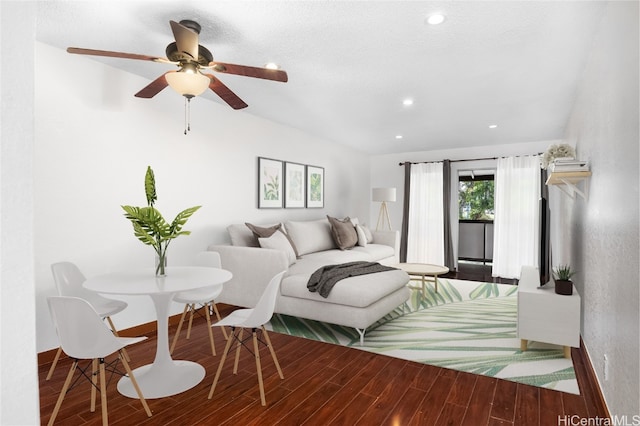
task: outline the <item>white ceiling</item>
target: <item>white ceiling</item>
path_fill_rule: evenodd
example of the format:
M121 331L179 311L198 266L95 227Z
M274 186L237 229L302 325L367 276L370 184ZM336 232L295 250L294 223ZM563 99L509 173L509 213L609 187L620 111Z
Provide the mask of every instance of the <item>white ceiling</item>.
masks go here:
M169 20L193 19L201 24L200 44L208 48L218 61L259 67L273 60L289 73L288 84L224 74L216 75L250 106L238 113L251 113L372 154L415 151L561 139L575 95L605 3L586 1L453 1L431 2L401 1L182 1L45 1L38 4L37 40L63 49L70 46L163 56L166 45L173 41ZM151 62L86 56L88 60L98 60L152 80L175 67ZM438 10L448 17L440 26L425 25L425 17ZM401 101L412 97L414 105L406 108ZM222 102L214 93L204 95L215 102ZM157 96L179 96L166 90Z

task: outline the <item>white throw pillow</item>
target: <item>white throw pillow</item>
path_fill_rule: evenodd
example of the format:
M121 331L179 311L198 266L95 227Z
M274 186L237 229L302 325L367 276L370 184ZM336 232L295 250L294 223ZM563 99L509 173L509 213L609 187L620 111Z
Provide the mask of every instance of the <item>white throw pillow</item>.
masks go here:
M364 232L366 236L366 239L368 243L372 243L373 241L373 236L371 230L364 224L362 225L361 225Z
M293 264L296 260L296 256L291 244L286 236L281 231L277 231L268 238L258 238L259 243L262 248L274 249L284 251L286 254L288 259L289 265Z
M368 243L366 235L364 230L362 226L358 224L355 227L357 233L358 239L357 245L360 246L365 247Z

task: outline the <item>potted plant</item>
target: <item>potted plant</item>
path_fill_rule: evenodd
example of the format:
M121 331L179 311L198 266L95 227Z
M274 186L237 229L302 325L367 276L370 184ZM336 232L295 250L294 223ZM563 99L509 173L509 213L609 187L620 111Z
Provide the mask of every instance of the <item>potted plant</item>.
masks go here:
M553 269L553 273L555 281L555 293L563 295L572 295L573 288L573 284L571 278L576 272L568 265L561 265Z
M125 217L131 221L133 226L135 236L144 244L153 246L156 253L156 275L161 276L165 276L166 256L168 247L171 241L181 235L189 235L190 231L182 230L189 217L198 210L202 206L197 206L186 209L179 213L170 224L164 219L162 215L153 205L157 199L154 173L149 165L145 177L145 191L148 205L145 207L121 206L125 212Z

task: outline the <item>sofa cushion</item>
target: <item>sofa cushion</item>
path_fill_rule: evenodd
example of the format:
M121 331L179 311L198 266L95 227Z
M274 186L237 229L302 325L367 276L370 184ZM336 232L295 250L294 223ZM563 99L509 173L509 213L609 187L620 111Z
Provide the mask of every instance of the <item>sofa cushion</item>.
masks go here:
M266 248L279 250L284 251L287 256L288 261L290 266L292 264L296 261L296 256L292 246L291 245L289 240L284 233L279 230L268 237L258 238L259 243L261 248Z
M349 217L341 220L327 215L327 219L330 221L332 237L340 250L350 249L356 245L358 241L357 233L354 226Z
M336 249L326 250L306 254L300 258L303 260L312 261L316 263L321 263L325 265L350 262L354 262L360 260L373 261L378 259L372 259L370 254L364 251L348 250L343 251Z
M366 307L405 286L409 282L409 277L403 270L395 270L352 277L338 281L327 298L322 297L317 293L310 292L306 286L311 274L304 274L288 275L282 280L280 292L284 296L306 299L357 307Z
M289 221L285 223L287 233L293 242L300 256L310 253L337 248L331 234L331 228L328 219L321 219L313 221Z
M296 274L311 275L314 271L323 266L333 264L338 264L357 261L374 261L376 262L386 260L394 257L394 249L388 246L376 244L370 244L365 247L355 247L351 250L346 251L342 251L335 249L311 253L300 257L289 269L287 275L291 276Z
M379 261L394 256L395 254L394 248L387 245L371 243L363 247L361 246L354 247L351 251L360 253L365 254L369 261Z
M242 224L232 224L227 227L228 232L231 240L231 245L235 246L252 247L259 247L258 241L250 229L248 229L246 225Z

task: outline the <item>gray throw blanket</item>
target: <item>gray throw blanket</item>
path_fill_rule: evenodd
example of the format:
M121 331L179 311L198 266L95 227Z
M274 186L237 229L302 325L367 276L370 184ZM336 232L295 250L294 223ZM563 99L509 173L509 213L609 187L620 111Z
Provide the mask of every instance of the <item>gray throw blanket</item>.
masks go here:
M327 298L334 285L340 280L350 277L392 270L397 269L392 267L386 266L376 262L358 261L341 264L324 266L315 271L311 276L308 282L307 287L310 292L317 292L322 296Z

